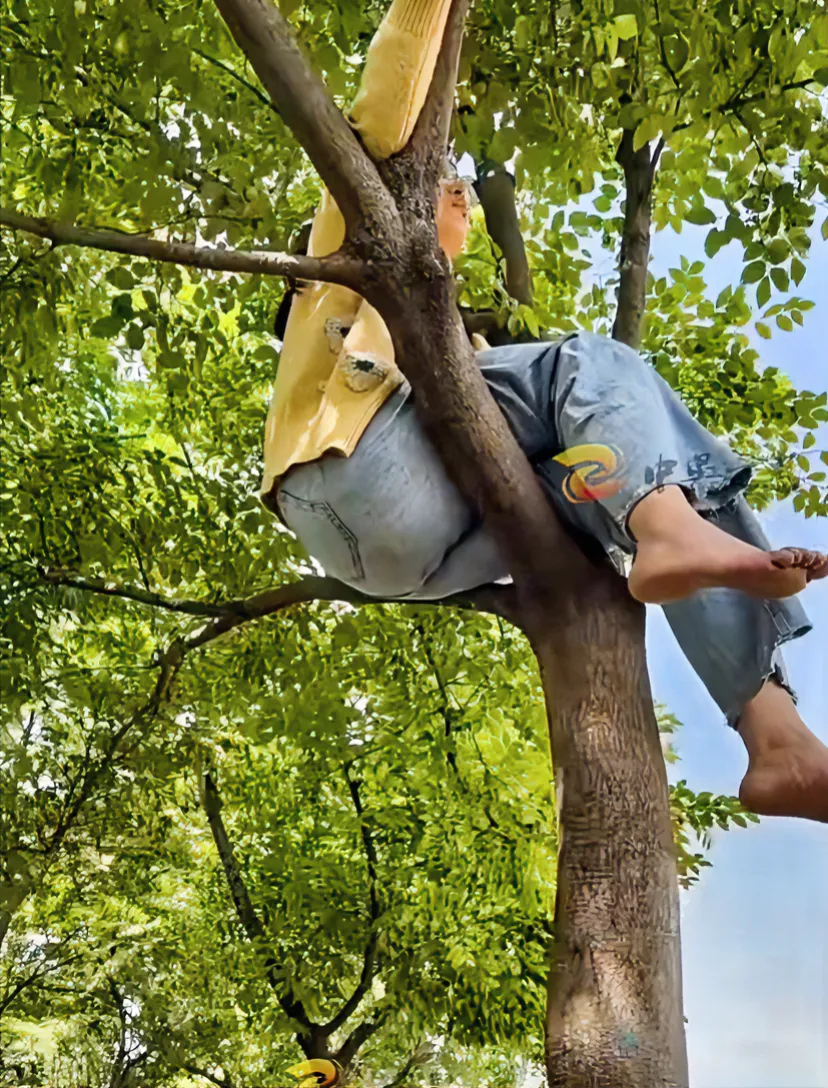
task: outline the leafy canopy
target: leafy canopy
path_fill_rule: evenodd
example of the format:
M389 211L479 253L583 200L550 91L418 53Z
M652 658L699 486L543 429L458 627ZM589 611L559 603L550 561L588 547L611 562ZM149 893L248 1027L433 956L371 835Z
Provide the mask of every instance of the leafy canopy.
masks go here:
M157 687L165 650L210 619L47 581L44 570L207 606L292 581L310 569L301 547L257 503L261 434L279 347L269 333L283 283L187 271L4 234L2 262L4 603L0 919L8 925L0 986L6 1069L33 1084L69 1085L93 1077L115 1084L268 1083L298 1057L295 1028L276 996L286 992L319 1021L332 1017L358 984L373 933L375 972L358 1011L339 1033L378 1020L355 1068L363 1082L513 1084L541 1052L540 1029L555 880L555 833L549 763L538 677L523 638L491 618L450 610L304 605L255 622L186 655L170 691ZM796 390L782 373L763 369L754 338L784 334L808 318L807 255L818 230L814 210L828 195L828 138L820 91L828 81L828 15L820 3L591 1L548 6L481 0L469 19L453 134L456 156L513 163L535 291L534 307L518 306L504 291L501 257L478 221L460 268L463 303L499 311L514 333L537 337L579 327L608 331L614 307L614 264L622 225L623 175L614 158L623 127L639 146L664 139L652 209L656 229L705 226L708 262L727 244L742 249L743 274L714 300L705 290L705 261L696 258L649 282L643 349L707 427L730 438L757 463L753 501L788 497L807 513L826 513L824 480L813 432L826 418L826 395ZM24 213L167 237L283 251L319 198L313 171L231 43L211 4L197 0L9 0L2 114L4 200ZM283 9L341 104L349 100L383 4L284 2ZM239 922L199 797L202 771L208 770L224 802L223 819L266 939L252 942ZM682 783L672 794L682 869L689 883L703 863L692 836L743 818L732 799L695 796ZM275 956L275 989L262 964Z

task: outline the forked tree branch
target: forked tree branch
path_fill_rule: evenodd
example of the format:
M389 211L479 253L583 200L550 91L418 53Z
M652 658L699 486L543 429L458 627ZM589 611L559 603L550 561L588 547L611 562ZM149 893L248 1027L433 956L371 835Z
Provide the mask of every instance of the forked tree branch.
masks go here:
M366 858L368 877L369 907L369 935L364 952L361 976L354 990L338 1012L323 1028L325 1034L330 1035L345 1023L355 1011L370 988L374 975L378 937L376 925L380 915L380 908L378 892L377 855L372 836L364 818L364 811L359 790L360 781L352 778L347 763L344 767L344 773L360 827L360 833Z
M285 1014L306 1028L315 1027L309 1019L302 1003L291 996L279 974L278 962L272 952L268 951L269 938L252 902L221 814L223 803L211 775L207 772L201 775L201 800L223 869L238 918L249 940L263 953L267 979L279 1003Z
M419 115L405 152L414 155L422 163L426 186L435 188L442 171L448 142L455 97L455 89L466 16L469 8L469 0L453 0L448 16L439 52L426 99Z
M372 1021L361 1022L348 1037L336 1054L336 1058L343 1067L347 1068L366 1041L378 1031L387 1017L388 1011L383 1011Z
M320 77L315 73L299 48L289 23L271 0L214 0L233 37L267 90L275 108L307 153L338 206L350 231L378 228L389 237L399 223L396 206L382 181L374 163L332 99Z
M53 220L32 217L7 209L0 208L0 225L32 234L50 241L55 245L75 245L214 271L276 275L341 284L357 290L364 277L364 265L358 260L339 252L322 258L262 251L243 251L149 238L145 235L121 233L113 230L82 227Z
M124 720L112 735L107 749L99 759L85 770L62 810L45 852L47 858L55 855L72 829L96 785L111 766L128 734L150 726L170 698L174 681L188 653L213 641L246 622L273 614L291 606L316 600L357 604L400 603L404 601L370 597L332 578L310 577L242 599L213 606L199 602L166 599L161 594L116 585L108 580L87 580L64 572L41 569L38 573L50 584L134 601L204 618L206 612L210 621L187 636L176 635L156 656L157 679L146 702ZM497 614L517 624L518 618L515 594L512 586L484 585L475 590L434 601L413 600L407 603L452 605ZM14 915L31 892L31 884L6 887L7 901L0 911L0 949Z

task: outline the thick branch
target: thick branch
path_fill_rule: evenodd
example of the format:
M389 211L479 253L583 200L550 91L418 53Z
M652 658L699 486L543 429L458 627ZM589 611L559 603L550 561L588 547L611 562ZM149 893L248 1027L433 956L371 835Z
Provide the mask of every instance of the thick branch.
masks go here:
M145 235L123 233L111 230L82 227L53 220L35 218L7 209L0 209L0 224L16 231L24 231L52 241L54 245L75 245L214 271L276 275L341 284L357 289L364 275L362 262L338 253L322 258L262 251L243 251L149 238Z
M406 149L423 163L426 187L435 187L442 171L447 147L454 104L457 73L469 0L453 0L426 100L421 110Z
M309 1019L301 1002L291 997L278 973L278 964L272 953L265 951L268 944L268 938L263 925L252 903L221 814L222 801L210 773L204 773L201 778L202 802L225 875L237 915L249 940L264 952L265 958L266 976L285 1014L307 1028L315 1027Z
M626 187L625 212L620 254L620 280L616 315L613 327L613 337L637 350L640 344L642 320L646 303L646 283L649 256L651 221L651 196L654 171L664 143L658 144L652 159L648 142L636 150L633 146L634 130L626 129L623 134L616 158L624 170Z
M516 186L514 177L500 164L485 160L476 164L477 178L475 188L483 208L487 230L491 238L501 249L505 262L505 282L509 294L519 302L530 307L532 303L532 279L518 217L516 203Z
M399 223L396 208L371 159L333 101L319 76L314 72L298 47L289 23L275 5L266 0L215 0L218 9L234 38L263 84L280 115L307 153L341 211L349 230L379 228L390 237Z

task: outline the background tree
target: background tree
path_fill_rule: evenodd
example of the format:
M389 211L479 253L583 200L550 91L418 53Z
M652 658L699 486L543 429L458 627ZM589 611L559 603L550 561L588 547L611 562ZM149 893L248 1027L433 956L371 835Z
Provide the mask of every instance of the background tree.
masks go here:
M40 1019L62 997L49 991L52 976L78 1001L78 992L94 993L98 1060L114 1084L139 1069L171 1076L170 1040L178 1012L164 1003L181 991L174 970L132 989L105 862L135 849L140 862L115 901L165 913L153 899L149 843L178 857L184 873L204 858L158 799L180 809L195 805L194 759L200 759L203 841L215 851L218 807L209 803L209 782L230 805L258 783L270 792L284 766L263 753L245 768L239 739L276 711L281 727L337 729L327 762L314 770L318 801L338 810L361 871L345 901L360 904L360 922L344 941L341 920L322 925L317 964L337 963L340 1001L321 1005L320 984L289 959L309 936L299 924L283 946L280 920L301 911L312 889L346 886L308 873L309 888L269 876L263 859L288 857L263 800L262 825L235 826L222 811L261 927L261 938L238 920L252 948L239 954L237 1008L312 1049L304 1016L315 1024L357 992L375 939L375 957L389 956L370 894L369 805L418 812L410 793L395 807L381 763L351 766L349 727L373 743L363 700L366 665L355 688L315 702L301 692L340 663L345 645L384 668L400 646L433 648L435 683L461 703L503 652L510 676L517 663L507 655L515 636L485 618L383 609L382 620L280 610L292 602L342 594L342 588L307 578L295 584L302 556L254 499L263 408L276 357L266 333L282 289L278 282L187 272L6 235L7 445L14 468L6 518L13 525L5 573L10 792L3 932L15 914L8 994L35 995ZM826 194L824 120L809 89L819 89L826 65L825 15L799 10L586 8L551 13L482 4L461 63L455 151L469 150L478 162L512 160L533 276L533 309L497 286L498 262L481 230L467 253L461 301L494 310L516 335L583 326L608 329L615 315L612 282L589 282L596 246L623 243L617 334L634 342L644 304L650 194L656 176L655 225L713 221L707 253L733 238L745 246L744 281L783 331L807 310L808 302L789 290L803 275L815 193ZM199 258L202 265L298 272L273 252L283 249L318 199L314 174L210 7L88 4L53 13L49 4L11 8L11 97L4 99L5 193L22 210L2 217L56 239L118 246L145 253L151 229L168 257L174 240L222 240L268 254L233 265L227 252ZM824 398L794 391L782 375L760 371L739 326L752 318L744 284L716 299L703 296L702 269L691 264L651 283L643 346L700 417L762 464L752 497L760 504L799 485L794 504L824 510L820 475L792 427L825 419ZM487 974L463 971L463 999L438 975L407 1038L391 1014L406 1008L393 981L390 997L360 993L366 1005L322 1044L339 1048L362 1026L361 1050L386 1047L375 1066L402 1075L409 1058L423 1053L415 1029L444 1025L459 1047L489 1043L511 1062L537 1025L537 990L525 980L543 955L549 920L550 840L547 814L528 837L516 834L513 809L498 827L513 845L512 895L530 870L526 842L538 844L542 910L520 912L520 970L526 1011L521 1039L504 1040L497 986L508 956ZM567 702L595 656L611 661L601 638L630 645L631 617L611 586L593 603L580 596L545 653L560 674L556 764L566 775L586 766L559 733ZM284 8L329 86L344 101L351 91L378 10ZM616 729L647 719L662 883L639 885L663 906L670 898L666 810L658 809L659 750L643 690L608 692L586 712ZM454 724L454 705L442 692L440 762L453 792L486 765L486 728ZM60 925L60 891L94 870L95 900L83 917L104 918L111 934ZM429 623L456 630L484 675L468 682L416 629ZM536 720L526 719L526 688L491 689L514 735L544 754ZM560 1084L582 1058L567 1041L566 1022L552 1024L550 1080ZM469 786L466 805L444 810L445 827L499 820L485 796ZM200 1063L183 1059L211 1076L227 1018L198 1033ZM246 1055L237 1077L255 1078L282 1054ZM74 222L139 233L112 239L69 234ZM730 810L691 800L687 818L703 823ZM548 634L549 600L528 625L537 646ZM237 990L203 987L199 1007L206 1022L219 995ZM518 617L507 591L475 602ZM403 825L388 858L409 856L412 832ZM427 1021L436 993L451 993L450 1008ZM565 206L601 185L592 211ZM600 783L611 811L624 783ZM483 927L471 959L500 935ZM446 843L426 863L426 872L441 873ZM77 954L87 981L79 987L68 973ZM590 1061L616 1062L590 1039ZM432 692L432 679L403 685L410 692ZM464 867L452 861L452 885L463 886ZM400 729L400 703L381 711ZM411 895L402 871L395 904ZM483 752L465 764L463 741Z

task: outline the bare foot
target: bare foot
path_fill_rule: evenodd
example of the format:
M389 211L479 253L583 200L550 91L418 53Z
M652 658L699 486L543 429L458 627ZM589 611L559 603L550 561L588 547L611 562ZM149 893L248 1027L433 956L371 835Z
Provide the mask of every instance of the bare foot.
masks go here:
M799 593L809 581L828 576L828 558L821 553L799 548L788 548L766 552L729 535L693 510L679 487L668 487L651 493L633 509L629 522L638 544L628 583L630 594L641 602L662 603L683 599L700 589L719 586L737 589L760 598L781 598Z
M805 743L765 754L750 761L749 767L739 789L739 798L744 807L760 815L800 817L828 824L828 749L815 736L812 743Z
M768 681L755 698L746 705L740 718L738 730L749 752L749 766L739 791L739 798L746 808L760 815L797 817L828 823L828 748L809 730L800 717L790 695L774 681Z

